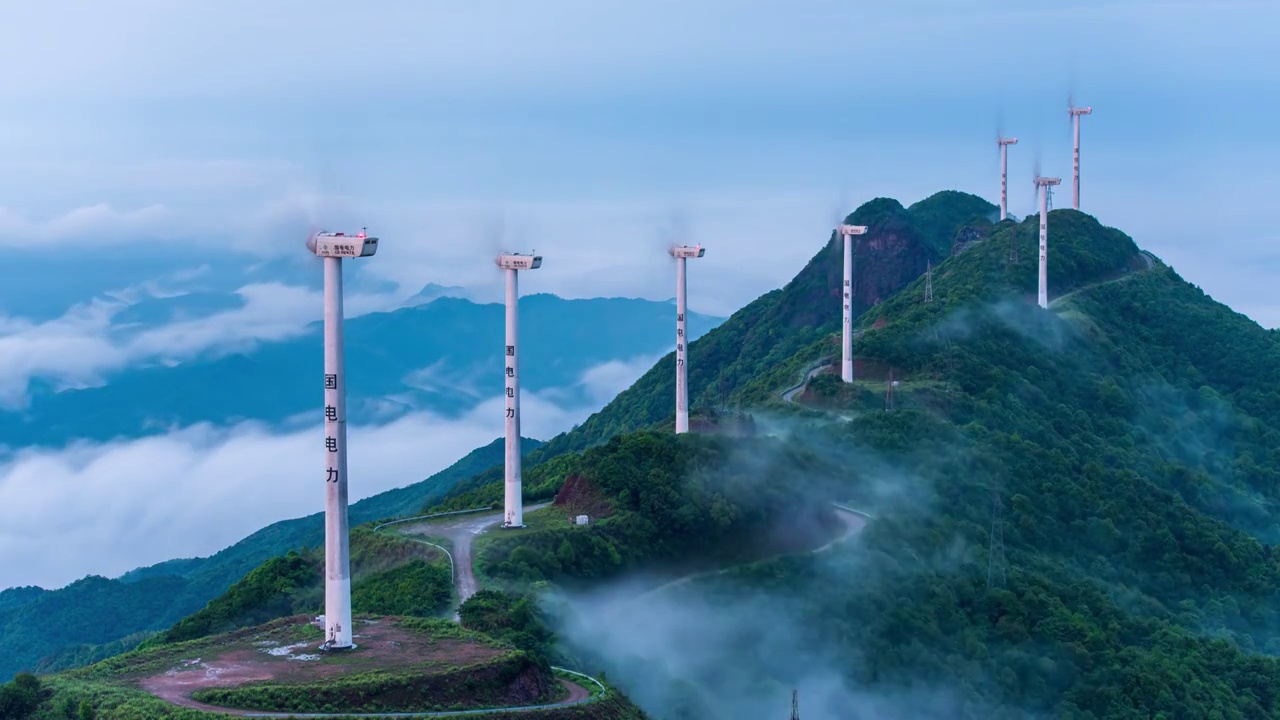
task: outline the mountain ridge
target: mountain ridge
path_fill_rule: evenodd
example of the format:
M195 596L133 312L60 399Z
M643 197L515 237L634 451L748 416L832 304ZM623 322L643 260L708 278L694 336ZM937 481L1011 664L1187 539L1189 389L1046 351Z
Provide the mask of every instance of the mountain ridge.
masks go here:
M907 260L889 269L901 273L950 246L950 254L933 268L934 301L925 303L918 272L891 295L859 308L855 353L865 371L849 386L818 373L793 403L779 397L808 365L837 354L839 270L834 237L788 286L762 296L691 345L691 393L699 413L712 418L752 412L792 451L845 469L813 479L793 478L791 492L875 511L858 540L819 555L776 559L740 566L681 585L682 603L662 604L626 625L646 628L642 644L609 626L589 623L590 637L568 637L571 651L605 668L646 710L682 708L688 718L753 718L778 694L798 686L820 714L869 706L885 717L989 718L1280 717L1280 640L1271 628L1280 627L1280 554L1271 544L1280 525L1280 397L1273 390L1280 350L1276 335L1210 298L1160 262L1147 262L1133 239L1076 210L1049 213L1050 298L1067 298L1046 312L1034 303L1037 217L993 224L955 196L940 200L958 220L936 223L928 241L899 203L880 203L882 229L863 238ZM592 463L606 471L653 436L633 430L668 429L670 355L593 417L528 454L525 499L552 496L592 447ZM640 503L622 525L605 518L582 530L582 538L609 536L624 558L657 505ZM439 507L494 501L497 464L452 486ZM695 648L748 642L732 670ZM646 472L675 472L687 457L675 442ZM754 597L770 608L764 618L733 610ZM899 381L892 410L884 399L889 369ZM530 556L509 547L512 568ZM693 388L700 349L704 372Z
M1207 296L1160 262L1148 261L1131 238L1076 210L1049 213L1050 296L1068 298L1047 313L1035 304L1037 216L993 225L986 236L933 267L934 302L924 303L921 277L859 316L855 354L867 372L849 387L820 374L808 384L831 390L822 407L793 409L779 397L807 363L839 355L834 334L812 333L806 346L784 333L798 313L775 315L767 326L749 306L699 342L715 345L723 334L771 333L798 348L770 371L753 375L733 392L755 411L790 415L788 435L809 451L857 460L842 499L876 514L849 559L826 561L793 559L746 566L694 584L719 609L761 592L789 609L777 618L799 636L783 649L755 648L753 659L818 652L846 684L895 692L891 717L1023 717L1047 713L1069 718L1176 717L1280 717L1280 700L1271 688L1280 678L1275 598L1280 597L1280 555L1269 543L1280 537L1280 446L1276 335ZM650 656L615 633L577 647L607 669L648 712L674 702L651 689L666 683L701 683L707 698L738 697L764 687L806 687L804 675L763 659L733 673L734 686L716 666L672 662L712 639L694 629L724 624L723 611L703 618L683 617L678 634L664 635L661 617L629 619L650 628L643 647L663 647L663 657ZM549 441L526 467L526 487L540 498L554 493L575 463L572 452L637 429L666 423L636 392L665 405L667 393L646 377L578 429ZM441 507L493 497L493 471L458 485ZM755 717L748 705L716 701L688 717ZM945 702L900 699L922 681L947 688ZM899 381L894 410L886 413L885 386L891 367ZM991 543L993 522L1004 528L1000 554ZM886 497L886 482L903 486Z

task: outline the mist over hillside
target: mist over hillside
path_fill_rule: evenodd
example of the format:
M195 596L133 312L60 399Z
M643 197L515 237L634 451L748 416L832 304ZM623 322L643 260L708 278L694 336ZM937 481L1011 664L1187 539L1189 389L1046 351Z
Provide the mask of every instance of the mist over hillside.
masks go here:
M799 482L796 494L850 504L875 516L860 535L824 553L760 561L680 585L620 616L617 603L637 594L626 575L643 569L621 529L602 519L593 532L618 544L608 582L548 556L521 552L518 577L549 577L590 594L557 606L570 651L582 662L599 662L648 711L661 718L777 717L796 686L812 710L854 717L1127 717L1127 713L1263 718L1279 711L1275 599L1280 592L1280 566L1273 551L1280 500L1276 382L1280 349L1272 333L1207 297L1124 235L1075 210L1055 210L1049 214L1049 311L1035 307L1037 217L993 224L985 217L940 224L965 240L933 267L934 301L925 303L921 276L859 314L858 380L848 387L829 371L815 375L789 403L780 396L808 371L838 358L837 303L814 318L810 298L835 291L835 242L791 284L745 308L692 346L692 395L704 415L743 406L759 429L845 470L839 489ZM572 453L634 428L661 427L670 392L658 367L585 424L533 452L526 480L539 493L553 492L577 466ZM855 212L873 226L854 253L874 261L876 251L911 258L900 238L919 231L899 203L877 200ZM789 349L752 372L733 372L756 335ZM445 508L494 497L493 472L459 485ZM649 609L661 607L641 634L626 633ZM889 412L886 392L890 370L898 383Z

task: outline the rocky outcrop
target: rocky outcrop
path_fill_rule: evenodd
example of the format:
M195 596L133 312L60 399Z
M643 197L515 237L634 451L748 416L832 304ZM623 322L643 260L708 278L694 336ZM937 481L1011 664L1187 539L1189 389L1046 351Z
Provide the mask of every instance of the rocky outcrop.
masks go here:
M588 480L575 473L569 475L554 499L554 507L571 516L587 515L592 519L608 517L613 513L612 505L598 488Z

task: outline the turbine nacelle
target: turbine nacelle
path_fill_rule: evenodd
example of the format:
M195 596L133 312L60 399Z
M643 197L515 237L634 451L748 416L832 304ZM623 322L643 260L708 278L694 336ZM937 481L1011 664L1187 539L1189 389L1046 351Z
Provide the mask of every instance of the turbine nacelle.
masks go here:
M839 234L843 236L860 235L865 234L868 230L868 226L841 224L836 229Z
M998 145L1006 146L1015 144L1019 143L1017 138L1010 138L998 137Z
M669 250L669 254L676 258L694 258L703 257L706 249L699 245L692 246L678 245L673 245Z
M312 234L306 241L306 248L319 257L372 257L377 251L379 239L375 237L367 237L363 231L356 235L321 231Z
M495 258L495 263L501 268L505 270L528 270L540 268L542 261L542 256L528 254L512 253L502 253Z
M1089 115L1093 112L1091 106L1083 107L1077 107L1071 106L1069 109L1069 115L1077 116L1082 115Z
M1039 187L1044 186L1051 186L1058 185L1062 182L1060 178L1056 178L1037 176L1034 181L1035 186Z

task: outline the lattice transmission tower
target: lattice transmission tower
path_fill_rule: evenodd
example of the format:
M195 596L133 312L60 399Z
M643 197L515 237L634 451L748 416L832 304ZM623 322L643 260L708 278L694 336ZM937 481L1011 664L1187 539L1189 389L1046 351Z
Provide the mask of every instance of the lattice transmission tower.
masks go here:
M792 706L791 720L800 720L798 705L798 690L793 689Z
M924 302L928 303L933 301L933 283L932 278L931 259L927 266L926 279L924 295Z

